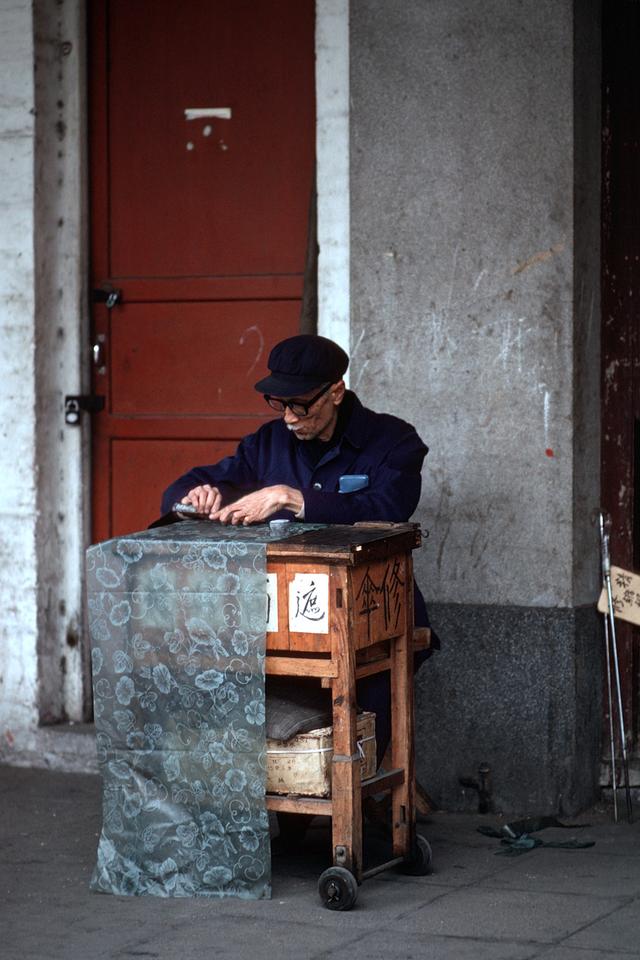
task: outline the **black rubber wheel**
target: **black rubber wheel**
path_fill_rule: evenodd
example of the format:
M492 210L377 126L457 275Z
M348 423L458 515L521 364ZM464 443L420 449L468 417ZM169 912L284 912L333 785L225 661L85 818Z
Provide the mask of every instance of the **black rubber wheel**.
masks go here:
M318 882L318 891L323 904L327 909L343 911L350 910L356 902L358 887L355 877L349 870L338 866L333 866L322 873Z
M431 874L433 871L433 856L431 847L427 840L422 836L418 834L416 837L414 849L412 855L402 865L400 869L405 874L412 876L422 876Z

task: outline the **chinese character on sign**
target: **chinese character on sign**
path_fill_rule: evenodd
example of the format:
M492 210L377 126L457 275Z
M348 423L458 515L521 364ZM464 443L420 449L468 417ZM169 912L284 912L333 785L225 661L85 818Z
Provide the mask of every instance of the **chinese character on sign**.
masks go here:
M289 586L289 627L292 632L328 633L328 613L329 609L328 598L328 582L329 578L327 574L309 574L297 573Z
M320 621L327 613L319 607L316 583L311 581L309 588L303 591L298 590L296 594L296 605L297 603L296 616L313 621Z
M356 596L356 600L360 601L358 612L362 615L367 615L379 608L380 604L376 598L380 591L380 587L375 582L370 575L368 569Z
M401 565L399 561L393 561L387 565L380 582L376 583L368 568L355 598L359 602L358 611L359 615L368 617L368 628L370 628L370 617L378 608L382 607L385 630L397 627L402 609L404 582L401 576Z
M616 573L615 577L614 577L616 585L622 587L628 587L632 580L632 576L621 571L621 572Z
M611 565L612 601L614 616L626 621L640 625L640 574ZM607 591L603 586L598 602L598 610L605 615L608 611L608 598Z

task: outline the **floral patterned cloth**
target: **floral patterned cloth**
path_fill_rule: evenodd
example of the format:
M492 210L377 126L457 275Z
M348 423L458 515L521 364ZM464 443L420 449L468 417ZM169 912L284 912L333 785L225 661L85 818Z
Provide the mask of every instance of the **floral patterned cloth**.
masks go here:
M284 536L271 534L268 526L228 529L200 521L183 522L121 537L90 547L87 553L87 580L98 757L103 779L103 824L91 886L96 891L122 895L191 896L258 898L270 896L270 848L265 796L266 763L264 681L266 594L266 542ZM285 537L309 527L291 523Z

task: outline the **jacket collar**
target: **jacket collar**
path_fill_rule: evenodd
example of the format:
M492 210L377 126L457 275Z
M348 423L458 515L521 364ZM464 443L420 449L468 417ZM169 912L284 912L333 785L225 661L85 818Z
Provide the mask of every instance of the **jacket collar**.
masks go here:
M366 411L356 394L348 390L346 395L351 399L352 407L351 415L343 433L342 440L346 440L355 448L360 449L364 446L367 430L367 418Z

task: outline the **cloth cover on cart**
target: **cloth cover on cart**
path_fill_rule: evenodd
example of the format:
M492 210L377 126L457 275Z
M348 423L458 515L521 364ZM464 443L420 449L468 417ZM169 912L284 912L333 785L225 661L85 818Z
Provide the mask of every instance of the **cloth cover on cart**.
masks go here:
M87 584L98 758L103 781L103 823L91 889L121 895L192 896L258 898L270 896L270 842L265 797L266 763L264 665L267 591L266 543L310 528L293 522L284 533L273 535L267 525L244 529L219 527L203 521L185 521L105 541L87 550Z

